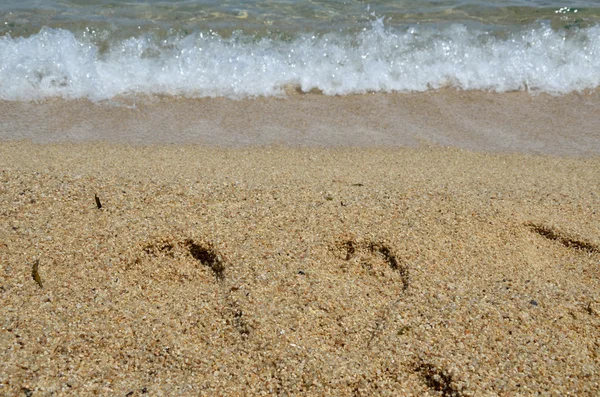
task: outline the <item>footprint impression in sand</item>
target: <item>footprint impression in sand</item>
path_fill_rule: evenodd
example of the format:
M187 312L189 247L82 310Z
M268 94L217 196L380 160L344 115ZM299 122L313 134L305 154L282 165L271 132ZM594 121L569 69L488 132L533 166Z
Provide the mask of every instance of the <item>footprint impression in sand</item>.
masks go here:
M388 326L394 314L395 307L410 286L410 279L408 267L395 252L391 245L386 242L351 236L341 236L335 240L329 248L330 252L337 258L336 265L329 270L333 273L329 281L333 284L331 289L337 292L341 310L337 314L337 323L344 338L355 343L360 346L370 346L377 340Z
M250 328L244 318L243 312L231 294L237 289L229 285L226 274L229 263L224 255L212 243L199 239L183 238L171 236L154 238L142 245L142 256L138 256L129 267L143 273L144 277L162 282L176 282L183 284L194 283L196 287L218 298L212 304L224 319L226 324L233 325L241 337L246 338L250 333Z

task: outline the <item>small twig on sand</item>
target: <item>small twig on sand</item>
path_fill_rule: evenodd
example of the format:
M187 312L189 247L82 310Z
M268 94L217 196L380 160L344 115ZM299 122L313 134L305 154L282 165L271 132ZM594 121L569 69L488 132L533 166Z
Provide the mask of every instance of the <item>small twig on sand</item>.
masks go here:
M96 193L95 195L95 201L98 209L101 209L102 207L101 201L100 200Z

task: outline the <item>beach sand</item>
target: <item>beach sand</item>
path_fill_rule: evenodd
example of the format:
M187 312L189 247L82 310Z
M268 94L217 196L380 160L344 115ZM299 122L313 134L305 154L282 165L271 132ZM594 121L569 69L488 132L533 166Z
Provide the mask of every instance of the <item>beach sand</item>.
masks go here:
M226 147L243 147L277 145L291 147L419 147L425 145L448 146L477 151L515 153L597 156L600 152L600 90L557 96L541 93L515 92L501 93L474 91L460 91L448 89L421 93L377 93L336 97L290 92L286 98L263 98L243 99L209 98L193 99L176 97L124 98L95 103L85 100L50 99L37 102L20 102L0 101L0 140L30 140L41 143L100 141L141 145L156 144L197 144Z
M201 395L472 396L556 395L591 396L600 394L600 158L478 152L440 147L219 147L185 144L134 146L123 143L35 143L8 139L0 143L0 395L196 396Z

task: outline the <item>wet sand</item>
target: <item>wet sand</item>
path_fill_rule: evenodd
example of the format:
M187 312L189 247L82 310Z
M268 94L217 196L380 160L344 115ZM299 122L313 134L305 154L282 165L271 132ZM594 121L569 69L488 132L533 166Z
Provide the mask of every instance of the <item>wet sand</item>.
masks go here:
M239 100L220 98L191 99L167 97L141 98L123 98L95 104L85 100L49 100L37 103L0 101L0 141L27 139L37 142L84 142L95 141L141 145L154 144L197 144L230 147L281 145L296 147L416 147L432 145L483 151L568 155L598 155L600 151L600 91L557 96L522 92L498 93L474 91L441 90L421 93L372 94L331 97L318 94L299 94L291 91L287 98L262 98Z
M600 267L600 158L491 153L439 148L214 147L182 144L140 146L112 143L36 143L5 140L0 146L0 394L44 396L245 395L433 396L596 395L600 394Z

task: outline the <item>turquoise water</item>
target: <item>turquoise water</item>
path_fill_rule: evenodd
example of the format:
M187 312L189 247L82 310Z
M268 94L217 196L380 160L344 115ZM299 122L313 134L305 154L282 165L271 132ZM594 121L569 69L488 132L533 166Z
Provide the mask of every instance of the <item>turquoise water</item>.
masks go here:
M250 34L313 32L317 33L344 31L349 32L367 27L373 16L385 18L386 26L401 27L416 24L444 25L450 23L459 23L491 29L512 30L535 22L546 21L555 29L564 28L585 27L597 24L600 19L600 3L596 1L583 1L529 0L472 1L458 0L380 0L370 1L344 0L314 1L309 0L283 1L200 1L148 0L144 1L84 0L5 0L0 7L0 34L16 36L35 34L44 26L67 29L74 31L85 29L113 32L118 31L124 35L146 30L169 32L215 31L223 36L237 30Z
M0 99L25 100L52 97L106 99L121 95L141 94L182 95L192 97L220 96L235 97L282 95L290 87L306 91L319 91L330 96L372 92L421 91L446 87L469 90L488 90L501 92L519 90L565 93L597 88L600 83L600 1L529 1L461 1L457 0L419 1L224 1L4 0L0 6Z

